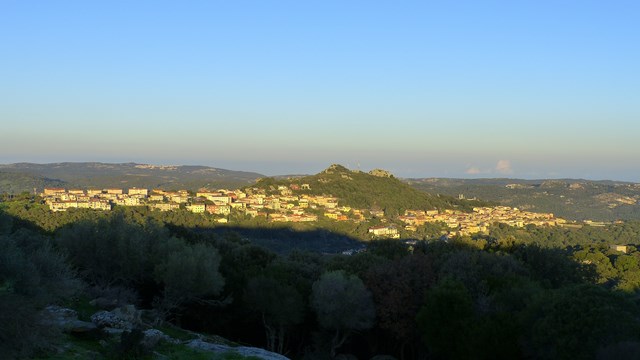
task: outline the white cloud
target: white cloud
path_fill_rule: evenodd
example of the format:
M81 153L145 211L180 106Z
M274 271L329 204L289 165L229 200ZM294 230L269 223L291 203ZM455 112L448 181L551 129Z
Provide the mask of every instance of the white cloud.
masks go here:
M475 166L472 166L466 170L465 173L470 175L474 175L481 174L482 172L479 168Z
M495 169L498 173L503 174L512 174L513 172L510 161L508 160L499 160L496 165Z

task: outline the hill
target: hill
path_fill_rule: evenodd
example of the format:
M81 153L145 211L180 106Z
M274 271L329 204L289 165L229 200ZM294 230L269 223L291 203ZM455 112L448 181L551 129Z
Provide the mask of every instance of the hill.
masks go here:
M35 186L39 191L46 186L56 186L90 188L121 187L136 187L174 189L190 189L194 190L203 187L240 187L252 183L263 175L251 172L235 171L202 166L164 166L130 163L116 164L92 162L84 162L78 163L67 162L46 164L21 163L0 165L0 192L14 193L27 190L32 191Z
M468 210L474 206L479 206L486 204L478 201L466 201L456 199L450 196L429 194L418 190L401 181L386 171L377 169L367 173L361 171L348 169L343 166L334 164L316 175L279 179L269 178L261 179L255 186L275 193L280 185L297 188L305 184L309 184L309 189L298 191L311 195L331 195L338 198L342 204L361 209L377 209L382 210L391 215L400 213L407 209L425 210L436 209L449 209L458 208L462 210Z
M435 192L455 196L462 194L467 198L478 198L525 210L537 212L549 212L561 217L574 220L584 220L589 219L601 221L626 220L640 219L640 184L615 181L593 181L580 179L528 180L499 178L495 179L467 179L428 178L424 179L405 179L406 183L417 189L428 192Z
M11 194L18 194L24 192L33 192L34 189L39 190L45 187L65 187L66 183L62 180L52 179L36 175L25 173L0 171L0 193L5 192Z

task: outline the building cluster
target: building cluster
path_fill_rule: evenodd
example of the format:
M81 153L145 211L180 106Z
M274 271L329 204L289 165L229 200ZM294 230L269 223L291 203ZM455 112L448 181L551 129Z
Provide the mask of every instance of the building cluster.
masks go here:
M252 217L262 216L271 222L315 222L321 217L337 221L346 221L361 222L374 217L387 224L368 228L368 233L374 238L400 238L400 233L397 226L385 219L384 211L356 209L339 204L338 198L328 195L309 195L297 190L310 190L309 184L278 186L268 191L262 188L250 188L243 190L202 190L192 193L185 190L169 191L158 189L131 188L126 191L116 188L97 190L69 190L58 188L45 188L42 196L52 211L65 211L70 208L84 208L100 210L111 210L113 206L145 206L152 210L167 211L182 209L195 213L207 213L217 216L216 222L227 222L229 214L236 212ZM397 220L405 225L404 230L413 231L426 223L443 223L447 225L450 236L467 235L486 232L489 225L498 222L520 227L530 224L541 226L551 226L563 224L564 220L556 218L552 214L521 211L516 208L499 206L475 208L469 213L453 210L407 210L403 216L399 216Z
M385 238L398 239L400 238L400 234L398 230L395 226L391 225L385 226L384 224L379 226L375 226L368 229L369 234L370 234L375 238Z
M448 234L452 236L461 235L469 235L477 233L486 233L490 225L494 223L502 223L516 227L523 227L527 225L546 226L554 226L563 224L567 221L563 219L557 218L551 213L538 213L522 211L517 208L513 208L504 206L498 206L494 207L479 207L473 208L473 212L469 213L453 210L447 210L441 211L435 210L429 211L413 210L409 210L402 216L398 219L406 224L405 229L411 231L415 231L417 226L423 225L429 222L433 223L438 222L445 223L450 230Z
M112 206L110 198L117 197L117 191L114 189L99 190L99 196L97 190L88 190L88 191L76 189L68 190L60 188L45 188L43 193L41 194L52 211L65 211L71 208L85 208L99 210L111 210ZM119 190L120 194L123 191Z
M264 189L253 188L246 191L221 189L217 190L200 190L194 194L185 190L175 191L167 191L160 189L147 190L149 189L131 188L126 191L122 189L82 190L68 190L61 188L45 188L42 195L46 203L52 211L65 211L71 208L86 208L102 210L111 210L114 205L123 206L145 206L153 210L166 211L178 210L182 208L194 213L207 213L226 217L234 211L253 217L262 216L273 222L308 222L317 221L319 215L338 221L354 220L359 221L365 220L363 213L346 206L338 206L338 199L330 195L294 195L293 190L311 190L308 184L293 184L289 187L279 186L276 194L268 194ZM219 219L223 223L225 219Z

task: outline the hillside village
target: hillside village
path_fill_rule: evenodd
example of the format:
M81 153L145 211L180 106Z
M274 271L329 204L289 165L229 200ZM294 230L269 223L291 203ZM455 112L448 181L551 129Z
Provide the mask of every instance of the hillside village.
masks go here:
M523 227L530 224L538 226L569 226L565 220L548 213L534 213L504 206L473 208L473 212L464 212L456 210L406 210L404 214L393 219L388 219L384 211L373 209L357 209L341 203L339 199L331 195L317 195L305 194L310 188L310 184L290 184L289 186L279 185L270 192L262 188L254 187L232 190L223 189L213 190L202 189L194 193L186 190L168 191L160 189L128 188L86 189L45 188L41 195L51 211L57 212L75 208L80 208L110 211L115 206L143 206L155 211L172 211L183 209L194 213L212 215L212 222L227 223L233 211L253 218L262 216L271 222L316 222L320 216L339 222L343 221L362 222L375 219L378 225L369 227L368 232L372 238L400 238L399 227L403 226L406 233L411 233L427 223L441 223L446 224L449 236L461 236L487 232L490 225L494 223L502 223L516 227ZM395 225L391 220L397 220Z

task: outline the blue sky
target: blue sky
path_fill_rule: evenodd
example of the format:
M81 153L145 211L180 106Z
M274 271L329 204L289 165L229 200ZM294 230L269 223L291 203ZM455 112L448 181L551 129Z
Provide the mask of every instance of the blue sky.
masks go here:
M640 3L636 1L135 1L55 1L0 0L0 163L73 161L138 162L161 164L198 164L272 174L317 172L334 162L366 170L381 166L402 177L509 177L532 178L564 177L640 181Z

